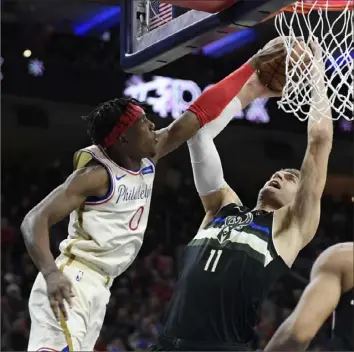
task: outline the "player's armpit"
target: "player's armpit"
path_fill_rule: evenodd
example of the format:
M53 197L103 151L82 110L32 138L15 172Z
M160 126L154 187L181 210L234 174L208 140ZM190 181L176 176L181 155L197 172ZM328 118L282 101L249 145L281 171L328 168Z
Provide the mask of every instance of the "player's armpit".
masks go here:
M341 274L335 265L316 265L315 263L313 270L310 284L306 288L297 306L294 311L275 333L264 351L300 351L305 350L308 345L317 333L321 327L336 307L339 301L342 292L341 283Z
M293 202L275 211L274 216L273 236L275 245L278 252L289 266L293 264L300 250L308 244L313 238L317 231L320 219L320 203L326 181L327 173L328 161L332 143L330 139L322 138L317 139L309 135L309 139L307 148L300 172L300 178L298 182L298 187Z
M39 270L44 274L51 271L56 270L54 259L50 251L49 240L49 227L66 217L74 210L80 207L88 196L94 196L100 197L105 196L109 188L109 184L110 180L107 171L101 166L97 165L80 169L76 171L61 185L53 191L27 214L21 226L21 228L26 246L31 257Z

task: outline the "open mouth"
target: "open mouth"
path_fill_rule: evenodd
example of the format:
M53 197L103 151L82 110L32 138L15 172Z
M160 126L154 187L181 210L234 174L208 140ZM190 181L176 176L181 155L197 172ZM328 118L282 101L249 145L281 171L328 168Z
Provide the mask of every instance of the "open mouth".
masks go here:
M272 188L280 189L281 187L280 188L280 184L277 180L273 180L269 182L269 186L274 187Z

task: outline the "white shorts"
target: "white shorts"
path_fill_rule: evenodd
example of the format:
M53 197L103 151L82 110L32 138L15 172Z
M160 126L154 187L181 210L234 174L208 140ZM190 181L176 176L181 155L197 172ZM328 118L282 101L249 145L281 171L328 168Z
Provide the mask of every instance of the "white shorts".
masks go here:
M110 297L110 290L111 282L107 282L107 278L77 261L62 255L56 261L58 265L72 282L75 296L72 301L72 310L67 305L68 320L57 321L50 307L47 295L46 283L41 273L39 273L33 286L29 300L29 309L31 320L31 327L28 347L28 351L92 351L100 333L105 315L106 307Z

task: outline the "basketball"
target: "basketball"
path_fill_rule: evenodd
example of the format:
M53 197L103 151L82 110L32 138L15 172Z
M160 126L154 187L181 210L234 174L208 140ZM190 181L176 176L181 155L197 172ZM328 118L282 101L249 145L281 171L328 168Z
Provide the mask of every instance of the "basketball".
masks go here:
M286 77L287 51L282 38L279 37L268 43L264 48L265 54L262 58L257 71L260 81L271 90L275 92L282 92L283 89L286 83ZM311 61L310 53L311 49L302 41L298 42L295 42L292 49L291 57L288 64L289 66L289 71L293 68L292 75L293 81L297 81L301 74L301 70L305 68L305 66L309 65Z

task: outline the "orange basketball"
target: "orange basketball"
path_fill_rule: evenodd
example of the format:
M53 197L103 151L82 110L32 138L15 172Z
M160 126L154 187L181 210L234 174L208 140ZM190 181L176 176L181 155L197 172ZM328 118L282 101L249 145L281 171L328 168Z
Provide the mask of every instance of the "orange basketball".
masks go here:
M287 51L283 42L280 44L281 37L276 43L277 49L275 50L273 55L269 54L262 59L257 72L260 80L263 84L273 91L281 93L286 83L286 67ZM305 43L300 40L293 45L291 56L292 60L288 61L290 66L295 64L297 72L294 73L293 80L297 81L296 77L301 74L300 70L304 69L310 63L311 59L309 53L309 49ZM297 65L299 60L301 60L301 64ZM268 44L264 47L267 48Z

